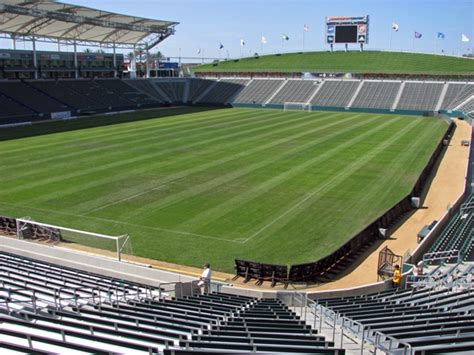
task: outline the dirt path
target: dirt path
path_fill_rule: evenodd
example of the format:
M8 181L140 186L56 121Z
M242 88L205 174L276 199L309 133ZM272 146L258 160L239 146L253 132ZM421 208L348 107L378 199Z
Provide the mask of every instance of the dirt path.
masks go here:
M464 190L469 153L469 147L461 146L461 140L471 140L471 126L464 121L456 120L457 129L433 179L422 208L415 211L388 239L362 257L359 265L346 275L332 282L312 288L304 288L308 291L325 290L352 287L377 282L377 275L376 271L379 251L387 245L395 254L404 255L407 251L416 249L417 243L417 234L425 224L429 224L434 220L439 220L448 208ZM198 277L202 270L197 268L170 263L133 256L127 256L126 260L170 271L177 272ZM236 287L256 288L253 283L243 284L241 280L231 281L233 275L225 273L213 272L213 279L222 281L232 282ZM76 245L60 245L92 253L114 257L114 254ZM257 289L270 289L269 283L265 283ZM282 285L275 288L282 288Z

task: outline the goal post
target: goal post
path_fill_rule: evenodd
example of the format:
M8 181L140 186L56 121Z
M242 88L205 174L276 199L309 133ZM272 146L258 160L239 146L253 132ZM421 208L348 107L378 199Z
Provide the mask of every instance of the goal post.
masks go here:
M284 102L284 107L283 105L284 111L303 111L310 112L312 111L312 107L310 103L296 102Z
M56 245L61 243L66 245L69 244L75 244L86 248L106 250L114 253L119 261L121 261L123 253L133 255L130 237L129 235L124 235L114 236L90 232L37 222L27 218L18 218L16 221L17 239L37 241Z

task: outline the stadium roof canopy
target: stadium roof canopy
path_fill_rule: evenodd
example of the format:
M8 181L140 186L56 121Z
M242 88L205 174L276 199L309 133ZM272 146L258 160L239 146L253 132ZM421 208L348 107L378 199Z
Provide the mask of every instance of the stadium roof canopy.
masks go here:
M150 49L175 32L174 27L179 23L167 21L149 19L131 16L58 2L53 0L0 0L0 32L15 38L20 38L50 41L76 42L78 44L92 44L104 46L113 46L129 48L137 45Z

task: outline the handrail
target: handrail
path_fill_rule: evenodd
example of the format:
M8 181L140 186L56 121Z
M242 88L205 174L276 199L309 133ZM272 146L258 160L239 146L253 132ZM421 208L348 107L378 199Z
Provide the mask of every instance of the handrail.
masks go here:
M17 304L26 303L30 302L27 300L12 300L11 294L14 293L19 293L16 291L21 290L25 290L27 289L5 289L6 292L7 290L8 295L4 302L0 301L0 303L5 303L7 310L8 313L11 313L9 304L14 303L19 303ZM40 300L36 295L36 290L28 290L28 291L33 293L30 295L23 295L22 293L23 296L31 299L31 305L32 303L34 313L38 312L37 311L37 301Z
M395 338L389 335L387 335L379 331L375 331L375 339L374 346L378 349L379 349L388 353L391 353L391 351L396 349L400 349L400 346L403 346L403 354L406 355L411 355L412 353L412 348L410 344L408 343L402 342ZM388 341L388 347L382 345L382 337L384 337L384 341ZM395 347L391 347L393 346L395 342Z

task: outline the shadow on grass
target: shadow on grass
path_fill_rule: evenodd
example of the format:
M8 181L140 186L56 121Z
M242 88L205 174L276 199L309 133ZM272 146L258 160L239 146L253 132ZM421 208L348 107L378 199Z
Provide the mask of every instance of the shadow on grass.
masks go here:
M62 120L51 120L38 122L31 125L23 126L4 127L0 129L0 141L4 141L49 134L63 132L72 131L103 126L112 125L136 121L160 118L192 113L208 111L227 108L223 106L210 107L206 106L179 106L175 107L164 107L153 109L149 109L133 112L127 112L110 115L106 115L102 114L90 116L81 116L76 119Z

